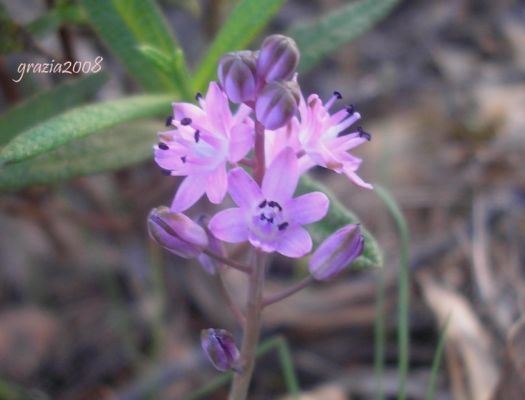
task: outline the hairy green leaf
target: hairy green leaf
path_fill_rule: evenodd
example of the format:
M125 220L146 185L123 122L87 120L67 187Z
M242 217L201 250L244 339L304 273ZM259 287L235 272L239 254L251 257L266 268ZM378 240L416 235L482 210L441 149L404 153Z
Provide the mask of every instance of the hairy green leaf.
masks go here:
M0 153L0 165L9 162L17 162L47 152L74 140L84 137L119 124L133 120L161 114L168 115L170 111L170 95L141 95L76 108L51 119L19 135L6 145Z
M81 104L88 97L97 91L107 80L109 76L104 73L99 73L90 75L84 78L65 81L51 89L40 93L0 115L0 145L3 145L21 132L50 118L66 110Z
M298 24L290 29L287 34L295 39L301 52L301 59L299 67L299 72L304 72L312 68L324 58L346 43L370 29L390 12L399 0L361 0L341 7L310 22Z
M194 89L198 91L204 90L208 82L214 78L218 60L224 54L231 51L241 50L245 48L264 27L275 13L276 14L286 0L242 0L231 13L209 48L200 65L195 75L194 84Z
M68 144L57 149L26 161L6 166L0 170L0 190L18 190L31 185L52 183L59 182L79 176L83 176L123 168L143 161L152 157L152 147L156 139L155 133L162 124L151 121L139 121L132 124L122 125L100 135L93 135Z
M86 10L91 23L103 41L121 61L135 79L147 90L157 92L164 92L177 88L175 81L156 69L138 48L142 45L154 46L167 54L171 54L177 51L178 46L165 21L153 0L80 0ZM187 75L186 66L180 64L181 74Z
M316 245L321 242L338 229L348 224L354 224L360 222L356 215L352 212L339 200L335 196L329 189L320 183L314 180L307 175L303 175L300 181L298 190L300 194L316 191L320 191L326 194L330 200L330 207L327 216L322 220L308 227L314 241ZM365 248L363 253L357 260L352 263L352 268L356 269L361 268L379 267L383 264L381 251L375 239L366 228L361 225L361 231L365 238Z

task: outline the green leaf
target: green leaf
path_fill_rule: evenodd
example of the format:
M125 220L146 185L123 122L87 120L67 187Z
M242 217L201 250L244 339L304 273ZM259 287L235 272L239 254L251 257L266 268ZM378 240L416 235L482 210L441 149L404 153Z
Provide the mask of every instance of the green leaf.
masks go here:
M295 39L301 52L301 59L299 67L299 72L304 72L312 68L324 58L332 53L344 44L371 29L374 25L387 16L399 0L362 0L341 7L311 22L303 23L293 27L286 34Z
M105 73L99 73L90 75L84 78L68 80L60 84L49 90L42 92L9 110L0 116L0 145L3 145L21 132L58 114L64 111L80 104L88 97L93 94L107 81L109 76Z
M132 124L122 125L100 135L93 135L68 144L55 150L23 162L6 166L0 170L0 190L18 190L31 185L59 182L75 177L124 168L152 157L152 147L156 139L155 133L161 125L152 121L140 121Z
M322 220L308 227L314 241L316 246L317 245L338 229L348 224L354 224L360 222L356 215L346 208L344 204L336 198L334 194L325 186L304 174L300 181L298 190L300 194L316 191L320 191L326 194L330 200L330 207L327 216ZM357 260L352 263L352 268L355 269L375 267L381 267L383 264L381 251L375 239L366 228L361 225L361 231L365 238L365 248L363 253Z
M61 2L51 9L42 15L36 18L25 26L28 32L37 37L43 37L58 30L65 23L77 24L85 22L85 15L84 10L80 8L77 4L73 4L65 2Z
M174 54L178 49L177 44L158 8L154 0L80 0L87 12L88 17L94 28L105 43L121 61L135 79L147 90L157 92L164 92L177 88L174 80L157 70L139 50L139 46L144 45L154 46L168 54ZM187 75L185 64L180 66L182 75Z
M133 120L161 114L168 115L170 111L171 97L167 95L141 95L79 107L51 119L21 134L8 143L0 153L0 165L9 162L17 162L47 152L74 140L84 137L119 124Z
M204 90L208 82L214 78L218 60L224 54L228 52L244 49L264 27L275 13L276 14L286 0L242 0L231 13L209 48L200 65L195 75L194 84L194 89L198 91Z

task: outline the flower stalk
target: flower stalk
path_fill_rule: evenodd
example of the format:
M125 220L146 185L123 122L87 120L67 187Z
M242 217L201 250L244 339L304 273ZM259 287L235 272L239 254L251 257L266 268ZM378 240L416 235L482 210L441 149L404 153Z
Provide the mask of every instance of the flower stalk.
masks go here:
M256 352L260 332L263 291L266 268L266 254L259 250L254 249L254 267L250 277L246 314L246 322L244 332L240 358L241 372L236 373L233 380L228 400L242 400L246 399L254 368Z

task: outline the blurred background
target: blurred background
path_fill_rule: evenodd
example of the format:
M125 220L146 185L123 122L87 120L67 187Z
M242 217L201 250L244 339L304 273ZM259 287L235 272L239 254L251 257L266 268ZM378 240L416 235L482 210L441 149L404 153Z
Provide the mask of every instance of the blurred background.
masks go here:
M410 368L407 389L409 399L424 399L440 334L448 319L442 365L437 380L436 399L525 399L525 42L525 7L522 1L442 0L399 2L381 22L299 77L304 93L317 92L326 100L336 89L363 114L362 124L374 138L355 152L365 160L360 175L389 189L401 207L410 228ZM0 194L0 399L181 399L217 375L201 354L198 335L202 328L223 327L237 333L233 319L220 297L216 281L192 261L182 260L161 250L147 238L145 219L150 208L170 203L178 180L161 175L150 157L137 165L51 184L31 184L19 189L4 188ZM376 399L377 387L374 375L374 331L378 294L384 305L385 361L382 380L386 398L394 398L398 390L397 313L400 240L394 223L374 193L356 188L342 177L315 171L376 237L385 254L382 270L350 271L331 283L317 284L265 312L264 337L282 333L288 340L305 400ZM26 74L20 83L13 82L20 63L103 58L102 68L108 79L97 92L85 94L95 102L142 91L91 28L77 3L48 0L0 1L0 112L4 112L38 92L45 91L72 77L48 74ZM161 0L158 5L183 47L190 67L195 65L236 2L224 0ZM257 48L265 34L286 32L293 24L311 19L349 3L341 0L289 0L280 10L250 48ZM252 399L282 399L286 391L275 353L259 359L253 384ZM278 290L305 273L305 266L276 256L271 266L268 290ZM148 142L154 143L156 131L163 130L164 118L126 126L144 133ZM226 277L228 286L242 299L245 281L234 271ZM202 201L191 213L214 213L214 209ZM58 2L69 11L51 19ZM206 398L225 399L224 387Z

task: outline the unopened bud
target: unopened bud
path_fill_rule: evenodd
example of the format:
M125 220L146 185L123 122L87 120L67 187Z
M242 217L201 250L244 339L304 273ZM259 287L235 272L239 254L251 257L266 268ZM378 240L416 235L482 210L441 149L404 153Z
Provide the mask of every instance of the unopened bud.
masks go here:
M203 228L182 213L172 213L168 207L162 206L152 210L148 217L148 230L150 237L167 250L183 258L192 258L198 256L208 244L208 239L206 233Z
M201 331L201 346L210 361L217 370L222 371L227 371L233 369L238 369L239 365L238 365L240 354L233 337L231 333L222 329L206 329Z
M254 52L250 51L239 51L237 52L228 53L221 58L218 65L218 76L221 84L229 99L235 103L240 103L251 100L254 100L256 92L256 56Z
M297 98L295 90L287 84L283 82L271 82L265 86L261 94L257 97L255 111L257 119L268 129L276 129L285 125L296 114L297 108Z
M355 259L361 255L364 249L364 238L360 231L360 226L357 224L350 224L338 230L321 243L311 257L309 263L309 269L314 278L322 281L331 279L352 263Z
M267 82L279 80L286 80L290 78L298 65L300 54L297 46L295 42L292 38L283 35L275 34L266 38L262 44L259 56L257 62L257 75L262 78Z

